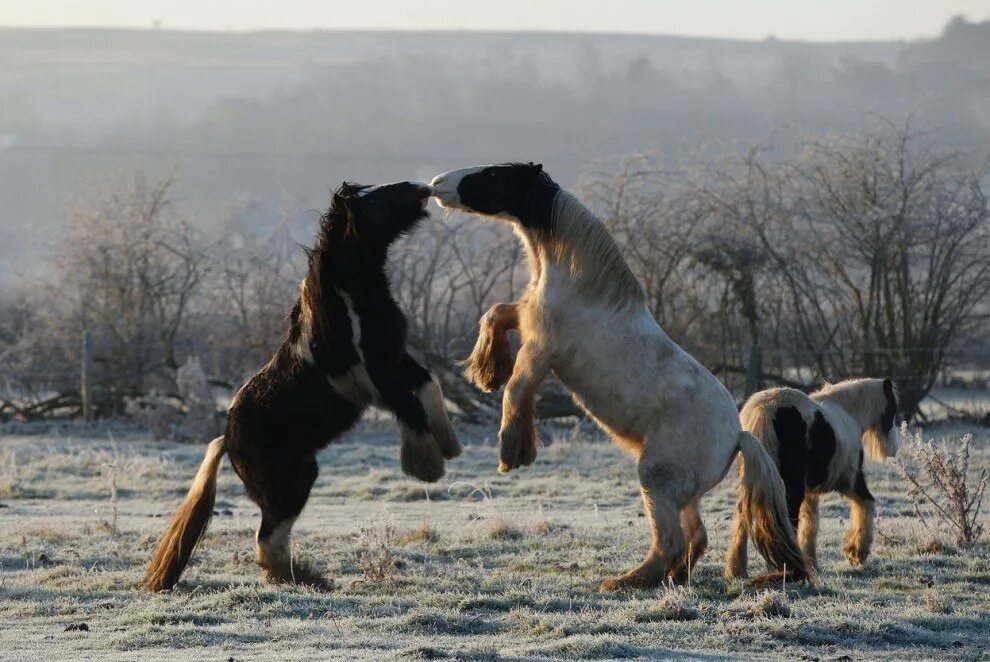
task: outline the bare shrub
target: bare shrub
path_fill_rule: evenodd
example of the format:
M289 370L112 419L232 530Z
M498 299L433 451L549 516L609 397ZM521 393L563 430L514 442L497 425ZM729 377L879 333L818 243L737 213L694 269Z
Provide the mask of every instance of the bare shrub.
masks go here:
M416 528L401 537L400 542L404 543L425 542L437 542L439 535L435 526L432 522L425 520Z
M361 554L358 563L358 567L366 581L374 583L382 583L394 577L402 567L403 561L391 553L391 548L396 542L396 529L391 522L385 521L382 525L362 528L359 537L366 548Z
M637 623L644 623L660 621L680 621L697 619L700 615L700 611L693 593L689 588L673 585L663 587L659 599L644 610L633 613L633 620Z
M197 357L189 357L177 371L175 378L178 394L166 394L156 390L146 395L125 398L125 413L149 429L157 439L199 442L213 437L217 434L216 405L212 396L208 380Z
M118 463L116 462L107 463L103 465L106 471L109 489L109 502L111 510L111 520L110 525L111 535L115 536L118 532L119 512L118 489Z
M187 218L172 212L173 178L167 177L149 184L139 175L131 182L117 180L73 209L69 226L58 248L56 264L62 286L54 290L67 307L53 330L67 347L77 347L81 331L91 332L94 370L92 378L96 408L102 414L115 413L125 397L148 391L164 367L175 371L180 340L190 308L209 265L206 243Z
M929 529L936 529L945 525L949 526L955 534L957 544L961 546L971 544L979 538L983 531L981 506L988 479L987 469L983 468L972 478L969 470L972 434L965 434L955 448L950 448L947 443L937 444L932 441L925 442L920 431L911 433L905 424L900 431L906 441L902 452L895 462L901 476L908 483L908 492L919 520Z
M933 613L947 614L953 612L953 606L951 598L944 593L940 588L934 586L925 590L922 595L922 600L926 608Z
M176 373L176 383L182 403L184 416L177 437L183 440L201 440L213 438L218 431L215 419L216 407L207 377L198 358L191 355Z
M461 505L472 510L467 516L476 529L481 528L484 535L489 538L496 540L515 540L522 537L522 531L513 524L497 505L492 494L490 485L486 482L484 487L465 482L455 482L448 489L451 493L462 487L467 487L471 489L466 496L467 503Z
M752 618L788 618L792 615L786 594L779 591L766 590L750 596L742 596L733 602L731 606L742 614Z

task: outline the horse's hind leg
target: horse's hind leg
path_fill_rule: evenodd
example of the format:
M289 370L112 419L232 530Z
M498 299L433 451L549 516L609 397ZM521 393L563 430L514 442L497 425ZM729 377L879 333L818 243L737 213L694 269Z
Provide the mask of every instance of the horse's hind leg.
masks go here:
M316 571L294 560L291 551L291 528L306 504L312 486L318 474L318 466L314 455L292 458L270 457L264 473L251 482L244 480L248 493L260 505L262 512L262 520L256 535L256 559L266 580L273 582L293 582L325 587L326 582Z
M670 575L673 580L678 583L684 583L706 551L708 543L708 538L706 529L700 515L700 500L696 498L681 510L680 517L681 526L687 545L685 555L675 563L675 567L671 570Z
M816 571L818 570L817 551L818 515L819 494L808 491L805 496L800 509L798 532L799 545Z
M681 467L671 464L645 463L642 458L638 468L644 506L651 529L652 539L650 550L640 566L617 578L604 581L599 588L603 591L620 589L625 587L636 588L654 587L662 583L688 549L680 521L680 510L691 498L683 498L670 488L680 485L684 471Z
M724 576L729 579L746 578L748 573L748 523L744 514L743 497L740 493L733 516L731 535L725 566Z

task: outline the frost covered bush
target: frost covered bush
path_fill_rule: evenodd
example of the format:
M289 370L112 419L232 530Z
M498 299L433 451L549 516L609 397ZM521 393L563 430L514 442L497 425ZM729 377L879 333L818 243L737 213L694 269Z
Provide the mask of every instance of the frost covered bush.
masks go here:
M208 440L217 435L217 426L215 418L216 406L212 396L208 380L198 357L190 356L177 371L176 378L177 387L183 404L184 416L180 423L178 438L190 440Z
M217 434L216 408L205 373L198 358L190 356L176 372L177 397L155 391L147 395L126 400L126 413L149 429L156 438L183 441L207 441Z
M976 541L983 531L981 506L988 479L987 468L981 469L978 474L970 475L971 434L965 434L952 448L947 441L937 445L932 441L925 442L920 431L910 432L905 424L900 430L905 444L896 464L901 475L908 484L908 493L918 518L929 529L947 525L952 528L958 545L967 545Z

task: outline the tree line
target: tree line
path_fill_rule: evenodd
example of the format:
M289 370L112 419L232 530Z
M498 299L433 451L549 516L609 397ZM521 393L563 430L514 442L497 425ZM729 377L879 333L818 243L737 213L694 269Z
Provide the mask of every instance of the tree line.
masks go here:
M577 192L604 216L647 294L649 308L667 332L741 395L777 383L805 387L857 375L892 375L899 383L905 410L911 414L964 346L985 333L990 307L990 223L981 170L970 155L943 146L909 124L879 121L857 134L788 136L732 154L699 155L691 165L672 169L656 154L634 154L593 164L582 175ZM0 293L0 418L64 415L123 416L160 409L163 397L179 417L202 405L210 386L231 391L268 359L281 340L305 262L287 215L263 231L232 216L210 233L191 222L175 199L173 176L151 182L138 175L114 181L80 199L50 251L55 273L18 292ZM460 378L457 361L469 353L479 316L494 302L515 299L528 278L519 242L503 224L452 215L426 224L394 249L390 265L395 294L410 319L410 344L442 378L456 406L468 414L483 402Z

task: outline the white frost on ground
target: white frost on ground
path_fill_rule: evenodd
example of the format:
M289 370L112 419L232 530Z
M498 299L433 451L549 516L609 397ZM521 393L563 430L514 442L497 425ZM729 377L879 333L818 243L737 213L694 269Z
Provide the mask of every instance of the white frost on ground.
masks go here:
M157 536L194 475L204 447L150 441L128 428L98 433L0 434L0 660L193 660L669 658L825 659L976 659L990 646L990 548L985 542L965 551L922 544L904 489L892 467L870 465L869 479L883 515L873 557L864 570L851 570L839 552L848 510L837 496L822 501L822 585L761 594L720 576L733 500L733 472L703 503L712 546L693 574L691 588L598 594L598 582L640 562L649 538L631 460L595 435L558 430L533 466L505 477L495 473L494 429L462 430L468 448L437 486L424 487L399 473L397 437L390 423L370 423L321 455L321 475L296 531L295 554L314 563L337 583L333 592L261 584L253 559L253 532L260 518L228 464L222 473L215 519L178 590L153 596L135 589ZM988 466L987 431L976 431L976 466ZM111 474L116 474L118 532L112 533ZM384 579L371 580L360 569L385 563Z

